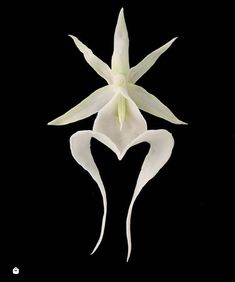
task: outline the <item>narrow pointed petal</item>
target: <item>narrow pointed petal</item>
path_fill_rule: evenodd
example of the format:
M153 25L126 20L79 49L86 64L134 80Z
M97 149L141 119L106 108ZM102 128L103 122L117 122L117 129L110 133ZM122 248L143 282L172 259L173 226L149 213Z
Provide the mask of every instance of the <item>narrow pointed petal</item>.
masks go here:
M129 42L128 33L125 21L124 15L123 8L122 8L119 14L117 23L114 36L114 49L112 57L112 70L114 73L127 74L129 70Z
M118 155L119 153L116 147L109 138L99 133L94 132L90 131L80 131L71 136L70 140L70 144L71 152L74 158L84 169L88 171L92 178L94 179L98 186L102 195L104 211L102 221L101 229L99 238L91 254L92 254L96 251L102 240L104 232L106 219L107 209L107 202L105 189L97 167L92 156L90 148L90 141L93 136L112 150Z
M126 96L125 109L125 118L123 117L120 129L120 123L118 109L118 104L121 94L117 94L108 104L104 106L98 114L94 124L93 130L104 134L109 137L112 141L117 147L120 152L124 150L129 143L142 133L147 130L146 122L142 115L135 104L131 99Z
M143 88L139 86L131 84L129 84L128 89L128 93L131 98L136 104L138 108L153 115L166 120L172 123L177 124L188 124L180 120L171 112L169 108L165 106L162 102L153 95L149 93Z
M133 195L128 211L126 223L126 233L128 245L128 249L127 260L128 262L131 252L132 245L131 240L131 218L133 206L136 199L142 189L148 181L152 179L165 164L167 162L171 155L174 144L174 140L172 136L168 131L164 130L149 130L138 137L129 145L127 149L133 146L142 142L148 142L150 145L150 149L143 163L137 182Z
M174 38L161 47L152 52L148 55L138 64L130 69L129 76L129 82L134 83L140 78L154 65L156 61L172 44L177 38L176 36L175 38Z
M110 84L112 83L112 74L111 70L107 64L105 63L95 55L93 53L91 49L90 49L77 38L75 36L69 35L73 40L77 47L83 54L88 64L103 78Z
M61 116L48 123L48 125L63 125L75 122L79 120L81 120L90 116L96 113L106 104L110 101L114 94L112 86L108 85L98 89L77 105Z

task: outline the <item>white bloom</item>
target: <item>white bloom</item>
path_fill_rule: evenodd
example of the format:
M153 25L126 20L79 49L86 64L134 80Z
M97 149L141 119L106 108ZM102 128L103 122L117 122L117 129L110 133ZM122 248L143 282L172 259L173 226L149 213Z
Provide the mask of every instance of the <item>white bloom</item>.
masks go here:
M92 137L97 139L111 149L117 156L120 161L129 148L141 142L148 142L151 146L143 164L137 182L128 212L126 224L126 228L128 245L128 250L127 261L131 252L131 245L130 222L133 205L137 196L146 183L160 170L170 157L174 142L172 135L167 130L147 130L147 124L139 109L176 124L186 124L180 120L162 103L154 96L149 93L143 88L135 84L153 65L162 53L163 53L169 48L176 38L173 39L147 56L138 64L135 67L129 68L129 43L128 34L124 17L123 9L120 10L114 37L114 49L112 57L112 65L111 69L107 64L94 55L92 51L77 38L70 35L90 66L102 77L107 81L108 85L98 89L76 106L61 116L50 122L49 125L63 125L74 122L88 117L98 112L92 131L80 131L71 136L70 142L72 155L75 159L83 168L87 170L99 186L103 199L104 211L100 236L98 241L92 253L97 249L102 239L105 225L107 209L106 193L97 167L91 154L90 147L90 141Z

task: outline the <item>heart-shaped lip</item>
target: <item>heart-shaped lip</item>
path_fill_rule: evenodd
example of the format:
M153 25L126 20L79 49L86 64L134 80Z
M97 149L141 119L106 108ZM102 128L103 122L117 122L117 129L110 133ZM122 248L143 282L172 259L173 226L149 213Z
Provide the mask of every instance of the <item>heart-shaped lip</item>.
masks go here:
M131 216L134 203L137 197L147 182L155 176L168 160L171 154L174 144L174 140L172 136L168 131L162 129L160 130L147 130L141 134L127 145L122 152L119 151L115 143L107 136L100 132L88 130L83 131L79 131L71 136L70 141L70 146L72 155L79 165L89 172L89 173L96 182L100 190L102 197L104 210L99 238L91 254L93 254L101 243L103 237L106 219L107 209L107 203L106 192L98 169L92 155L90 145L91 138L94 138L108 147L116 154L120 161L130 148L141 143L146 142L150 144L150 148L145 158L140 171L128 211L126 222L126 233L128 248L127 260L128 262L131 252L131 232L130 228L131 224Z

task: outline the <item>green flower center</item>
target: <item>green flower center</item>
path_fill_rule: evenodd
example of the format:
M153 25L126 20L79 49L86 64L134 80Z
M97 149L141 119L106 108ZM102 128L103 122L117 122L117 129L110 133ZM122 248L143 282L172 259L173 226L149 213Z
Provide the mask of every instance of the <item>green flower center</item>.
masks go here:
M126 98L121 95L120 96L118 99L118 117L120 125L120 130L122 130L123 124L125 120L126 114Z
M121 74L115 74L114 77L113 84L116 86L121 87L125 87L127 82L126 78L127 77Z

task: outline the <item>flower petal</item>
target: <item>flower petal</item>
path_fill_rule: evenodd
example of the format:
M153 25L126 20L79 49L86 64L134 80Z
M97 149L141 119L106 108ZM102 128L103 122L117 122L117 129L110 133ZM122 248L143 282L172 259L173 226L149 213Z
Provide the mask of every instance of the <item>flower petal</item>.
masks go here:
M165 106L162 102L153 95L149 93L143 88L139 86L133 84L129 84L128 87L128 93L131 98L136 104L138 108L153 115L164 119L170 122L177 124L188 124L180 120L171 112L169 108Z
M100 234L99 238L96 245L91 254L93 254L101 243L103 237L105 226L107 210L107 202L105 189L97 167L92 156L90 148L90 141L93 136L112 150L118 155L119 153L116 147L108 137L96 132L90 131L79 131L72 135L70 139L70 144L71 152L74 158L84 169L88 171L91 176L96 182L100 190L102 196L104 209Z
M102 133L109 137L112 141L117 147L120 153L124 150L129 143L142 133L147 130L146 122L142 115L135 104L130 98L126 96L125 111L125 119L123 119L120 129L120 125L118 109L119 98L121 97L122 89L119 94L117 91L117 95L113 97L111 101L100 110L95 120L93 128L94 131Z
M156 61L160 56L162 54L168 49L177 38L176 36L175 38L174 38L161 47L152 52L148 55L138 64L130 69L129 76L129 82L134 83L140 78L153 66Z
M134 203L137 197L142 189L150 179L152 179L164 165L167 162L171 155L174 144L174 140L172 136L168 131L164 130L150 130L145 132L134 140L128 147L127 150L131 147L142 142L148 142L150 145L150 149L143 163L137 182L133 195L128 211L126 223L126 233L128 245L128 249L127 260L128 261L131 253L131 249L132 245L131 242L131 232L130 228L131 222L131 216Z
M123 9L122 7L119 14L117 23L114 36L114 49L112 57L112 70L114 73L127 74L129 70L129 41L127 29L124 16Z
M112 86L108 85L98 89L77 105L61 116L48 123L48 125L63 125L78 121L88 117L98 112L104 105L108 103L111 98L113 97L114 93Z
M96 182L100 190L102 196L104 209L100 235L96 245L91 254L93 254L101 243L103 237L105 226L107 211L107 202L105 189L97 167L91 154L90 145L90 141L93 136L109 148L121 159L125 154L129 148L142 142L148 142L150 145L150 149L148 154L145 159L141 169L133 195L128 211L126 226L126 231L128 246L128 251L127 260L128 262L131 252L131 233L130 229L132 209L135 201L140 192L147 182L154 177L159 170L160 170L170 157L174 142L172 135L167 130L149 130L151 131L146 131L130 143L123 151L121 156L117 147L108 137L101 133L92 131L79 131L70 137L70 146L72 154L76 161L86 170L87 170L92 177Z
M85 45L77 38L75 36L69 35L74 41L74 42L79 50L82 52L88 64L102 77L110 84L112 83L112 73L110 67L95 55L93 53L91 49L90 49Z

